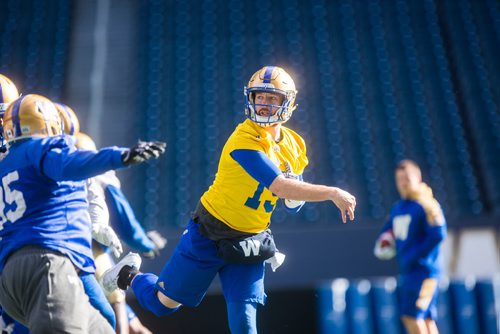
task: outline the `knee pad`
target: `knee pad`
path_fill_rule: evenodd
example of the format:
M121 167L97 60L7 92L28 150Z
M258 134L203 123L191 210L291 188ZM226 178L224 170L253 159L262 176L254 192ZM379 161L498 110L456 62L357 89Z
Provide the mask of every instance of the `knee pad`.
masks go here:
M138 274L134 279L131 286L141 306L155 314L157 316L164 316L173 313L179 309L179 307L175 308L169 308L163 305L159 300L157 296L157 291L155 287L158 277L152 274Z

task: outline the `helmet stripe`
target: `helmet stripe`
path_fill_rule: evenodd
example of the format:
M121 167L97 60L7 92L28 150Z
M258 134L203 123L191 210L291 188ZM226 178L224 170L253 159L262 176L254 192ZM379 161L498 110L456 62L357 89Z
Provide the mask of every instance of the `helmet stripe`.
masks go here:
M275 66L267 66L264 74L263 83L270 83L272 78L272 74L275 68Z
M21 102L22 102L25 96L22 96L22 97L18 99L14 102L12 114L12 119L13 125L15 129L15 137L21 136L21 127L19 114Z

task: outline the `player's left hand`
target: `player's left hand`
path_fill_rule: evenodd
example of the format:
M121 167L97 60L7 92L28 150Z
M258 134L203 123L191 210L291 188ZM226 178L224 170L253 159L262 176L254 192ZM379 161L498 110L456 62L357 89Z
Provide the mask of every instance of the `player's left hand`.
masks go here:
M350 220L354 220L354 215L356 204L356 200L354 196L347 192L339 188L335 188L334 196L333 196L332 200L339 209L340 209L344 225L347 221L347 214Z
M105 246L110 247L115 257L119 258L123 251L121 242L115 232L110 226L101 224L92 224L92 238L98 242Z

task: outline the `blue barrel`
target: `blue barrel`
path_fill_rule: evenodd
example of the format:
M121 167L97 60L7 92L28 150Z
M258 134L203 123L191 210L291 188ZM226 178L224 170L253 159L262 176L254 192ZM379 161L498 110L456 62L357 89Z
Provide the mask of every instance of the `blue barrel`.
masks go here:
M498 276L488 280L484 279L476 281L476 292L480 329L483 334L496 334L500 333L500 278Z
M475 296L475 279L470 277L462 280L457 279L452 281L449 288L451 299L451 303L453 311L453 314L455 333L460 334L478 334L480 333L476 299Z
M328 283L322 284L319 289L318 304L318 325L319 333L324 334L347 334L351 332L348 329L348 322L346 308L346 295L349 285L348 279L337 279Z
M397 334L401 333L401 328L399 316L397 293L397 280L393 277L388 277L386 278L380 278L372 280L371 289L372 312L374 323L375 333L380 334Z
M453 309L451 305L450 295L449 288L449 280L446 276L440 279L439 286L439 293L437 303L437 316L436 323L440 334L454 334L453 325Z
M371 285L369 281L363 278L362 280L352 281L347 290L347 308L350 332L353 334L375 334L373 323L373 319L370 296Z

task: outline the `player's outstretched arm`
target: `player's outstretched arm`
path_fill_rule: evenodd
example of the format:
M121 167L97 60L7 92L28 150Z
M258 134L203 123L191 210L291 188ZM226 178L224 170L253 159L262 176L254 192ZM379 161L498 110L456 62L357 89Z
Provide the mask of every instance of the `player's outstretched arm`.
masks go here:
M98 151L86 150L76 150L62 142L44 154L41 160L41 169L43 174L56 181L74 181L85 180L113 169L117 169L141 163L154 158L158 158L161 154L165 152L166 144L162 142L140 142L129 149L113 147L102 148Z
M341 212L343 222L346 223L347 219L347 215L349 215L350 220L354 220L354 214L356 203L355 197L349 193L339 188L322 185L318 185L286 178L282 175L278 175L274 180L269 187L269 190L281 198L285 198L300 201L306 201L310 202L330 200L334 202Z

